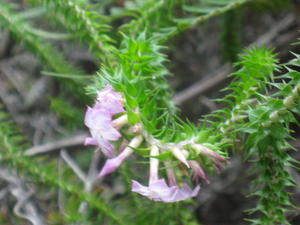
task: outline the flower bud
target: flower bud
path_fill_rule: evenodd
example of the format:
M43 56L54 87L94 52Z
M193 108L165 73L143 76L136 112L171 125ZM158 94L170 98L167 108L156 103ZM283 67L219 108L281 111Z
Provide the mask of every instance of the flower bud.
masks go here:
M185 164L189 169L190 167L186 159L186 158L181 150L177 147L173 147L172 150L173 155L184 164Z
M104 176L113 172L121 165L123 161L133 153L133 148L137 148L141 143L143 139L142 136L137 136L133 138L129 144L117 157L110 159L107 160L100 173L98 176L100 177Z

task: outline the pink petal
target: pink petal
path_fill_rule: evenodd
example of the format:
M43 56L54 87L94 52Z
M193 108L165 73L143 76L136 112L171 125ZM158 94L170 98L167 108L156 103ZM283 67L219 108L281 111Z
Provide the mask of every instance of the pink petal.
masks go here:
M123 152L116 157L111 159L108 159L100 172L98 176L100 177L105 176L115 171L122 163L127 157L133 153L133 150L130 148L126 148Z
M161 179L151 183L148 187L143 185L139 184L139 182L133 180L132 183L133 181L132 191L135 192L136 192L147 197L152 200L157 201L165 201L165 199L167 199L171 197L172 193L174 190L174 188L169 188L166 183L164 179Z
M125 111L123 107L123 103L118 101L119 100L106 100L108 101L103 102L105 101L100 102L96 102L95 107L95 108L100 109L105 109L109 114L113 116L114 115L118 113L124 112Z
M149 185L149 186L152 190L159 191L167 191L165 190L169 189L169 187L166 182L165 179L160 179L156 181Z
M84 145L93 145L97 146L98 144L97 140L93 138L89 137L88 136L85 140Z
M110 159L108 159L100 172L98 176L99 177L100 177L104 176L113 172L120 166L123 161L133 153L133 148L137 148L142 142L143 141L143 137L140 135L138 135L131 140L129 144L117 157Z
M204 171L198 162L194 160L189 160L188 162L192 169L194 173L194 177L195 179L200 178L204 179L207 183L210 183Z
M100 108L94 108L88 107L85 117L85 123L90 129L91 134L92 138L86 140L85 144L90 145L98 145L106 156L111 157L113 157L112 151L114 150L114 146L108 141L114 141L118 140L121 136L117 129L115 129L112 125L112 121L110 113L104 109Z
M201 186L197 185L194 190L192 190L187 184L183 184L185 185L181 188L180 188L176 186L176 189L172 196L169 200L169 202L172 202L181 201L189 198L196 197L198 193L200 191L200 187Z
M115 155L113 153L114 149L114 145L112 144L107 140L103 139L99 139L98 141L98 145L101 149L101 150L106 157L111 158L115 157Z
M112 153L114 149L114 145L109 141L114 141L119 139L121 136L118 131L113 131L116 129L112 128L111 133L107 133L110 131L108 129L107 132L102 132L101 129L90 129L90 130L92 137L91 139L87 139L85 143L87 145L98 145L106 156L112 157Z
M107 124L111 124L111 120L112 120L111 116L108 111L107 111L104 109L100 109L88 107L87 112L86 110L85 118L84 122L87 127L92 128L96 128L96 129L103 126Z
M142 185L138 182L133 180L132 183L132 191L140 194L147 197L152 200L156 201L169 202L175 202L184 200L189 198L194 197L199 193L200 187L199 185L193 190L187 185L186 184L181 188L177 186L168 187L164 179L161 179L154 182L147 187Z
M215 159L223 161L228 161L220 155L215 152L212 150L208 148L201 144L194 144L193 147L201 151L200 152L200 153L207 156L211 158L215 158Z
M135 192L136 192L142 195L147 196L149 191L148 192L148 187L142 185L138 182L134 180L132 180L132 191Z
M106 130L102 129L100 130L101 134L101 136L105 139L112 141L116 141L117 140L122 136L119 132L119 131L114 128L115 127L109 126Z
M229 161L227 160L220 155L215 152L212 150L200 144L193 144L192 147L198 150L200 153L201 154L208 156L213 162L215 165L215 169L216 169L218 173L220 173L220 169L223 169L225 167L223 163Z
M108 159L100 172L98 176L99 177L105 176L115 171L121 164L123 160L119 157L114 157L116 158Z
M118 92L113 91L113 89L111 85L106 85L104 89L100 91L97 91L97 101L98 101L95 107L104 108L109 111L110 114L113 115L117 113L124 112L122 94Z
M88 136L85 140L84 145L89 145L100 146L101 150L106 157L111 158L115 157L114 153L113 155L114 146L109 142L103 139L98 142L97 139L89 137Z

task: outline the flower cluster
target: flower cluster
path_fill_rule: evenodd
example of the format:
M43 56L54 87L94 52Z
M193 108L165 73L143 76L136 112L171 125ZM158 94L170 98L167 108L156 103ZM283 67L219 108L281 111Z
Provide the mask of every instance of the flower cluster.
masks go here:
M171 162L164 162L166 167L169 186L167 185L165 180L158 177L159 161L157 157L159 154L164 152L169 149L171 149L173 155L187 167L192 169L194 176L194 180L197 181L201 178L203 179L208 183L210 183L206 175L199 162L195 160L188 160L188 151L184 149L187 145L191 146L193 150L200 154L210 158L216 167L217 171L219 171L219 167L223 168L223 164L226 160L221 156L210 149L200 144L196 144L193 140L188 141L184 141L176 144L172 143L168 143L162 144L152 145L150 153L150 166L149 185L150 186L146 187L133 180L132 191L145 196L155 201L174 202L184 200L188 198L195 197L198 193L200 189L199 183L193 190L185 183L181 189L177 184L175 172L170 163ZM153 143L153 138L152 140L148 140L148 142Z
M167 185L165 179L159 179L158 173L159 165L159 161L155 156L159 155L159 148L155 145L151 147L150 157L151 155L150 162L150 167L149 186L143 186L138 182L133 180L132 191L136 192L149 198L155 201L174 202L184 200L188 198L195 197L198 193L200 189L199 185L193 190L186 184L181 188L176 184L176 180L175 176L174 171L171 170L168 174L170 178L169 180L170 186Z
M132 138L124 149L116 156L114 152L114 144L111 142L119 140L122 136L119 131L122 127L128 123L126 113L123 106L124 101L121 93L115 92L112 86L108 85L102 90L97 92L97 99L94 107L88 107L85 118L85 125L90 129L91 137L86 138L85 144L99 146L103 153L108 159L100 172L99 177L109 174L116 170L122 163L128 157L143 143L150 147L150 164L149 185L145 186L134 180L132 182L132 191L147 197L152 200L166 202L174 202L183 200L197 196L200 189L199 183L193 190L185 183L181 186L177 185L176 173L170 162L164 161L168 179L168 185L165 179L159 177L159 161L158 156L167 151L171 151L174 157L193 171L193 176L195 181L202 179L209 183L208 179L198 160L190 160L187 146L191 147L196 153L209 157L218 170L223 167L224 158L210 149L192 140L183 141L179 143L162 143L151 136L144 131L141 124L136 125L127 129L135 132L136 136Z
M133 152L133 148L138 147L142 141L142 137L138 136L132 139L128 146L117 156L115 155L114 150L114 145L110 142L119 140L122 136L118 130L127 124L127 115L125 114L120 116L113 121L113 117L121 113L125 112L123 105L123 101L122 94L114 91L111 85L106 85L104 89L100 91L97 91L97 99L94 107L88 107L85 117L85 124L89 129L92 137L87 137L85 141L85 145L94 145L98 146L106 157L109 158L106 162L103 168L99 174L99 176L104 176L111 173L119 167L123 161L125 159Z
M115 146L110 141L115 141L119 139L121 135L117 129L113 126L112 119L114 115L119 113L124 112L122 96L119 92L114 92L112 86L108 85L101 91L97 91L97 99L96 103L93 108L88 107L85 117L85 125L90 129L91 137L86 138L85 145L94 145L99 146L104 154L108 157L114 157L113 151Z

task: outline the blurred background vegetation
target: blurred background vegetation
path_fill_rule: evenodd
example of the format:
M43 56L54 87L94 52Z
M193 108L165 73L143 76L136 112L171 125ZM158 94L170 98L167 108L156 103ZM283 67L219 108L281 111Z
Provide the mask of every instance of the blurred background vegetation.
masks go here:
M100 53L88 35L75 31L86 25L69 22L68 13L46 7L37 0L0 0L0 132L7 132L1 140L0 151L9 153L1 154L0 175L0 224L14 225L39 224L78 224L91 225L95 224L166 225L241 225L250 223L243 219L257 216L247 214L246 210L254 207L256 199L247 197L250 192L249 184L255 177L242 157L238 155L233 155L229 166L220 173L211 177L211 184L202 184L201 194L195 199L173 204L155 203L131 192L131 177L146 179L147 165L137 157L124 165L118 172L104 178L93 181L92 189L88 188L87 181L81 182L70 167L73 159L86 174L100 170L105 159L94 153L94 149L81 144L88 130L83 126L84 111L93 101L84 88L99 69L101 63L110 59L105 58L107 49ZM223 106L210 100L224 96L219 90L227 86L231 79L225 75L233 71L232 66L238 60L238 56L246 47L267 45L273 48L281 62L287 62L292 56L289 51L299 52L299 45L291 45L299 38L300 19L300 2L296 0L255 0L228 11L190 29L175 37L168 43L169 49L166 53L171 61L166 64L173 74L168 80L174 90L174 100L178 105L182 116L198 124L199 117ZM139 17L137 12L151 10L146 1L140 0L84 0L85 8L90 9L97 15L105 15L96 19L111 24L113 30L130 21L132 15ZM287 214L288 219L292 225L300 225L300 212L294 211ZM294 204L300 206L300 196L299 187L292 188ZM291 144L296 147L300 147L299 132L296 127L295 139ZM117 32L102 39L108 41L121 39ZM300 172L290 169L296 181L300 181ZM293 158L300 160L300 152L291 152ZM98 156L100 163L91 166L91 161ZM101 31L106 29L99 27Z

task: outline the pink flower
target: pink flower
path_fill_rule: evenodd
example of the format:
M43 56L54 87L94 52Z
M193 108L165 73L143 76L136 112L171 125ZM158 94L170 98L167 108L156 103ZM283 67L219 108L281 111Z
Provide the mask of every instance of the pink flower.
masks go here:
M113 89L111 85L106 85L104 89L100 91L97 91L97 102L95 106L97 108L103 108L107 110L111 115L114 115L121 112L124 112L122 94L118 92L113 91Z
M114 158L108 159L100 172L98 176L100 177L105 176L113 172L121 165L124 160L132 154L134 150L133 149L138 147L141 143L143 139L142 136L136 136L136 137L132 139L128 146L116 157Z
M210 183L204 171L200 165L196 160L189 160L188 162L194 173L193 178L196 180L200 178L204 179L207 182L205 183Z
M132 180L132 191L140 194L147 197L152 200L156 201L169 202L175 202L184 200L193 197L197 196L198 193L200 189L199 185L193 190L186 184L181 188L177 186L173 186L169 187L166 183L164 179L160 179L150 183L148 187L142 185L136 181Z
M116 157L109 159L106 161L98 176L99 177L105 176L113 172L121 165L123 161L133 153L133 150L130 148L126 148L123 152Z
M85 117L85 125L90 129L91 137L87 137L85 141L85 145L96 145L100 147L104 154L108 157L114 157L113 152L114 146L110 141L116 141L122 136L114 126L112 122L112 116L117 113L124 112L123 105L123 101L121 93L115 92L111 85L106 85L103 90L97 92L98 97L94 108L88 107ZM122 118L122 121L118 121L115 125L119 125L117 127L121 128L127 121ZM119 123L124 122L121 124Z
M208 148L203 145L199 144L193 144L192 147L197 150L198 150L200 154L204 155L210 158L215 165L217 172L220 172L220 169L223 169L225 167L223 163L228 161L223 157L212 150Z
M132 191L140 194L147 197L152 200L156 201L169 202L175 202L187 199L188 198L195 197L198 193L200 189L199 185L193 190L186 184L181 188L176 185L175 186L176 180L175 176L173 182L175 183L170 188L164 179L158 179L159 159L152 157L150 159L150 167L149 186L142 186L139 182L132 180ZM156 146L152 146L150 156L156 156L159 154L159 150Z
M105 109L97 108L92 108L88 107L85 117L85 124L90 130L91 136L93 137L87 137L85 141L85 145L96 145L100 147L105 155L109 157L114 157L113 152L114 148L113 144L110 143L110 141L114 141L118 140L121 136L121 135L112 125L112 120L111 116Z

